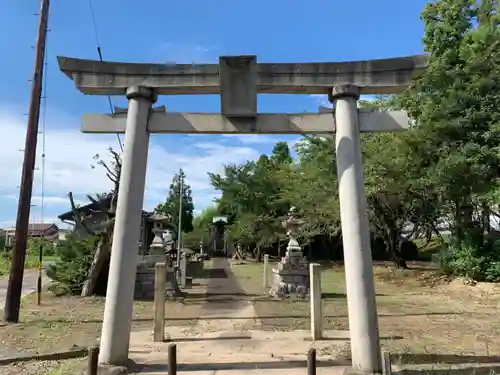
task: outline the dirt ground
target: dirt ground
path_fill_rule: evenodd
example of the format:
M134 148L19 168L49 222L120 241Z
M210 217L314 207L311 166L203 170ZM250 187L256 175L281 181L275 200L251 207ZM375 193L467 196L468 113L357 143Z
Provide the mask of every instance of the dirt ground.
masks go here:
M453 360L444 356L500 356L500 323L497 312L500 305L500 285L484 283L469 286L461 280L451 281L441 276L426 263L420 262L410 263L410 270L399 270L381 262L374 266L380 331L382 348L393 353L398 353L400 362L424 360L430 362L430 357L437 356L446 361ZM248 263L233 265L233 271L247 293L253 295L255 311L260 318L262 330L280 330L309 329L309 305L307 301L290 300L280 301L270 298L256 297L263 294L263 264ZM348 330L347 305L343 267L336 265L324 265L322 275L322 290L324 299L325 329L340 330Z
M0 322L0 358L26 354L43 354L69 350L73 348L84 348L98 344L101 330L105 297L82 298L75 296L54 297L49 291L45 291L42 300L42 305L38 306L36 302L36 294L27 295L22 301L20 320L19 324L9 325ZM166 301L166 324L175 327L183 326L187 327L196 324L204 304L205 290L208 279L201 278L194 280L193 287L186 298ZM28 362L16 365L0 366L0 375L21 374L28 374L35 373L35 367L38 375L52 375L75 374L75 368L81 364L83 360L66 360L62 361ZM134 307L132 331L152 329L153 325L153 301L135 301Z
M492 356L500 356L500 322L497 317L500 298L500 286L483 283L469 286L460 280L451 281L440 276L425 263L413 263L410 270L398 270L384 263L376 263L375 274L379 321L383 348L392 352L394 363L479 362L493 362ZM23 300L21 312L21 323L14 325L0 325L0 357L22 353L45 353L79 347L87 347L98 342L102 321L104 298L55 297L45 293L42 306L36 306L36 295L30 295ZM256 316L236 318L246 322L239 329L246 330L281 331L308 329L309 305L307 301L288 300L282 301L267 297L263 285L263 264L235 262L230 267L241 290L235 298L252 304ZM194 280L195 285L187 298L166 302L166 325L180 329L211 324L220 329L222 315L231 315L232 304L237 304L234 298L224 305L224 297L218 296L214 302L206 293L209 277ZM323 265L322 288L324 298L325 330L348 330L347 309L343 268L334 264ZM22 374L57 375L78 373L85 363L84 359L61 361L31 362L0 367L0 375ZM137 332L152 329L153 307L152 302L136 302L134 307L133 330ZM204 323L199 322L203 313Z

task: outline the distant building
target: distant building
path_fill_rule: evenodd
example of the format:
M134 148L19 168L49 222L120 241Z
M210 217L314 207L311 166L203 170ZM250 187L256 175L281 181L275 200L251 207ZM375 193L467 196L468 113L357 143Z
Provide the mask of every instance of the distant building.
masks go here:
M58 226L54 223L29 223L27 235L30 238L45 238L49 241L53 243L57 243L59 239L59 230ZM15 227L11 228L3 229L3 234L6 239L6 246L12 247L15 243L15 232L16 228Z
M72 232L81 236L89 236L88 231L83 227L85 226L91 230L91 231L98 232L104 228L104 225L108 218L106 213L102 211L101 206L102 204L106 205L110 203L105 200L101 201L101 203L90 203L86 205L75 208L76 213L80 215L80 221L84 224L82 225L74 220L74 211L69 211L61 214L57 217L64 223L73 226ZM138 246L138 254L147 254L149 246L154 238L152 230L154 224L147 219L153 214L142 210L141 230L140 239ZM65 232L62 236L66 237L69 232Z
M71 231L67 229L60 229L59 231L58 242L66 240L68 233L72 232Z

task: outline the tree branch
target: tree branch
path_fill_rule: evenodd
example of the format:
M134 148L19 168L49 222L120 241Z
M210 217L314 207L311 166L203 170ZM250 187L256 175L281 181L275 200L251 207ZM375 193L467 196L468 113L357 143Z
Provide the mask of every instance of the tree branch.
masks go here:
M72 210L75 223L75 224L79 225L84 228L85 231L92 236L96 234L81 220L81 214L76 207L73 196L72 192L69 192L68 195L70 201L70 205Z

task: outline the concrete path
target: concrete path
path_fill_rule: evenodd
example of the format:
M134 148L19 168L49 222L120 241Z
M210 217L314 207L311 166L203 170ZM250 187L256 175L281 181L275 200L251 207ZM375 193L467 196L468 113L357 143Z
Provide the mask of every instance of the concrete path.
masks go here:
M341 345L348 340L344 332L335 334L336 338L314 342L309 341L310 333L306 331L282 332L274 332L254 331L245 329L245 322L258 320L252 302L245 299L244 292L231 270L229 262L225 259L214 259L206 292L207 300L203 306L202 313L197 325L193 327L166 327L166 334L177 347L178 374L216 375L265 374L306 374L306 358L309 348L313 346L317 348L318 367L317 374L343 374L348 362L331 361L332 352L336 352ZM138 364L141 369L138 373L150 375L167 372L168 343L153 343L152 331L132 332L129 357Z
M22 297L37 291L38 270L34 269L30 269L25 271L23 279ZM7 292L8 282L8 276L0 278L0 310L4 310L3 309L5 302ZM42 285L44 286L48 284L51 280L46 276L44 271L42 279Z
M234 332L244 328L245 319L241 318L247 318L246 321L255 321L257 318L252 302L244 299L246 294L232 270L228 260L224 258L214 258L212 268L209 275L210 279L206 289L207 299L202 308L201 316L195 329L201 332L210 332L219 331ZM220 319L220 317L227 317L227 319ZM219 319L214 318L219 317Z

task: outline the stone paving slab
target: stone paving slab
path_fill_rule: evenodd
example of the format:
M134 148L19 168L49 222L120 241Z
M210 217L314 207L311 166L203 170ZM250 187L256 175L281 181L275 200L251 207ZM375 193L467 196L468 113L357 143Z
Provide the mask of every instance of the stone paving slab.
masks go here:
M178 373L196 372L196 374L225 374L229 375L244 373L288 373L293 374L305 373L307 352L311 346L317 349L318 371L319 375L328 369L330 374L341 373L350 363L345 360L334 360L335 355L348 338L348 334L343 331L330 331L325 334L326 340L313 342L309 339L310 335L308 331L281 332L247 331L224 331L200 333L190 332L190 328L172 327L166 330L170 336L171 342L176 344L177 348ZM169 343L153 343L151 332L133 332L130 358L140 365L145 365L140 374L166 373L167 369L167 352Z
M225 259L214 259L206 292L208 297L204 305L201 316L196 325L187 327L165 326L165 337L177 345L178 374L194 373L198 375L211 374L235 375L240 374L305 374L307 353L312 346L317 349L318 374L342 374L349 362L336 359L341 354L345 353L345 347L349 340L348 331L325 331L325 340L313 342L309 331L278 332L247 330L246 323L258 320L252 302L236 298L244 293L232 271L229 262ZM168 343L154 343L152 329L147 331L132 332L129 356L141 369L140 374L153 374L168 373Z
M239 370L235 369L229 370L204 370L186 371L178 370L176 374L183 375L233 375L259 375L263 374L268 375L305 375L308 369L304 368L287 368L285 369L257 369L247 370L249 369ZM321 375L343 375L348 367L345 366L338 366L334 367L320 367L316 369L316 374ZM139 374L148 375L156 375L167 372L167 367L164 370L151 372L142 372Z

